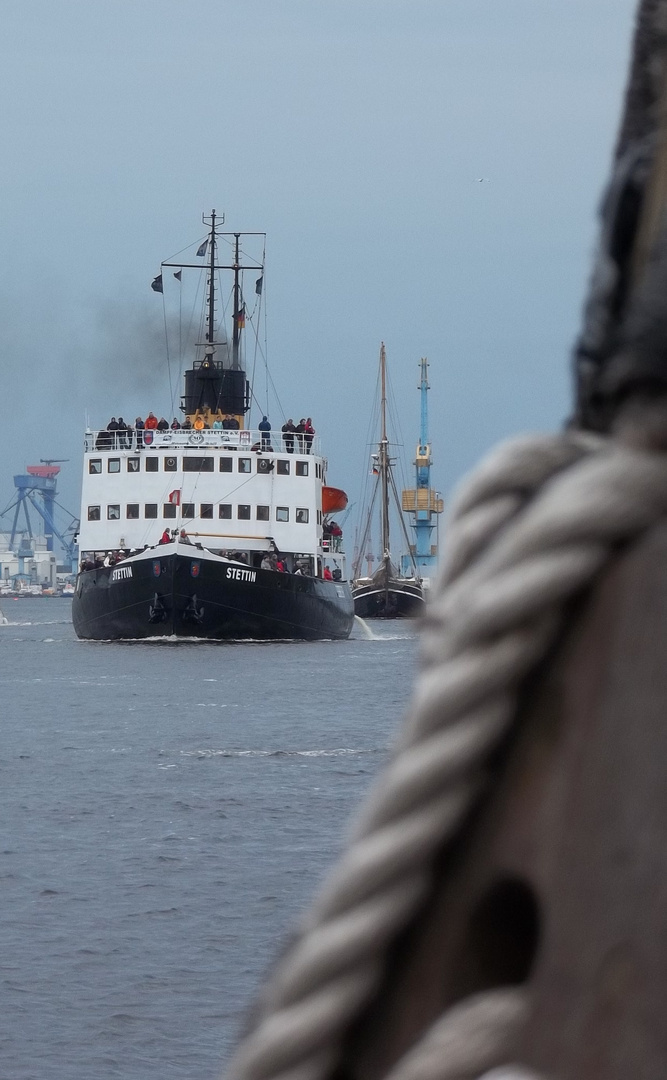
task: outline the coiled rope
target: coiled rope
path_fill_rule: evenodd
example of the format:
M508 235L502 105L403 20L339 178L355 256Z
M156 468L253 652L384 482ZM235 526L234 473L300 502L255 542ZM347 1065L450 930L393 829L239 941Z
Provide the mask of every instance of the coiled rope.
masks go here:
M349 1026L369 1004L381 980L387 950L430 891L434 858L455 836L489 783L487 760L513 724L519 692L527 674L544 657L562 625L565 605L590 584L613 553L667 514L667 459L661 454L630 448L597 436L569 434L516 439L494 451L470 479L458 499L449 531L444 569L429 605L423 633L423 665L407 720L392 760L374 785L356 823L347 848L302 923L296 941L280 961L260 999L254 1025L231 1062L227 1080L326 1080L336 1066ZM450 1009L392 1069L387 1080L501 1080L530 1080L531 1074L517 1066L502 1066L511 1054L512 1038L526 1017L527 1002L522 989L503 989L471 998Z

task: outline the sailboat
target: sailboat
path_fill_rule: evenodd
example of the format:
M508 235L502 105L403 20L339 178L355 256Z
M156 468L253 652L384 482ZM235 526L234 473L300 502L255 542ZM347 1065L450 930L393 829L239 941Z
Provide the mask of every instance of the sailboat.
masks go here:
M373 470L375 482L369 502L356 560L353 566L352 592L355 614L363 619L374 618L389 619L420 616L424 609L424 593L422 580L418 574L412 545L406 530L394 475L395 459L391 458L387 430L387 383L385 346L383 342L380 349L381 429L377 452L373 456ZM378 499L380 504L381 548L382 553L378 568L366 577L358 576L360 569ZM401 572L392 558L390 539L390 508L392 501L397 511L406 547L408 551L409 573Z

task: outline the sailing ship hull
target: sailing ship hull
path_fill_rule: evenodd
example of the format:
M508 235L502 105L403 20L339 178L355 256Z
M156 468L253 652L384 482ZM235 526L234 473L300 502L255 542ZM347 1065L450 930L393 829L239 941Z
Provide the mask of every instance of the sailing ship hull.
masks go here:
M354 614L364 619L381 619L414 618L421 616L424 612L425 604L420 586L393 580L381 585L373 583L353 587Z
M78 574L72 605L73 626L79 638L101 640L179 637L216 640L347 639L354 621L354 607L348 583L251 568L224 560L194 546L179 544L161 546L111 567L103 567Z

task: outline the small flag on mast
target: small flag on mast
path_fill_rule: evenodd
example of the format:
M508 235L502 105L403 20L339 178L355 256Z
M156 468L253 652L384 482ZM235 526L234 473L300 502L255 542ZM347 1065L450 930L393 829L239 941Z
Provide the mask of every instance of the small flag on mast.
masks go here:
M162 274L157 275L151 283L152 290L156 292L163 293L163 283Z
M182 271L180 270L178 271L173 274L174 278L180 282L181 281Z
M245 304L242 304L237 316L237 325L239 329L245 328Z
M180 505L180 496L181 492L180 489L175 489L169 493L168 498L169 503L178 506Z
M208 239L204 240L197 250L196 255L198 257L202 257L206 255L208 243Z
M255 287L255 291L257 295L261 295L263 287L263 275L256 280Z

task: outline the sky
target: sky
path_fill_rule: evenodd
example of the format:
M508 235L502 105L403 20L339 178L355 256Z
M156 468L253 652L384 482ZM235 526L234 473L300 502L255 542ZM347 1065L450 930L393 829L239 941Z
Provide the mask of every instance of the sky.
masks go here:
M225 212L227 228L267 232L266 353L277 396L264 397L265 376L256 385L258 404L278 427L289 417L311 416L329 462L329 482L346 489L355 505L368 472L369 432L380 344L384 340L406 457L411 461L419 432L418 360L430 360L429 412L434 484L449 501L453 488L491 446L516 432L557 430L572 408L570 362L596 239L596 211L607 178L627 73L635 3L629 0L210 0L1 0L0 317L0 512L13 498L13 475L43 458L63 459L59 501L78 515L84 426L105 426L111 415L167 414L171 406L161 297L149 289L161 261L203 236L202 212ZM171 282L164 292L170 325L178 311Z

